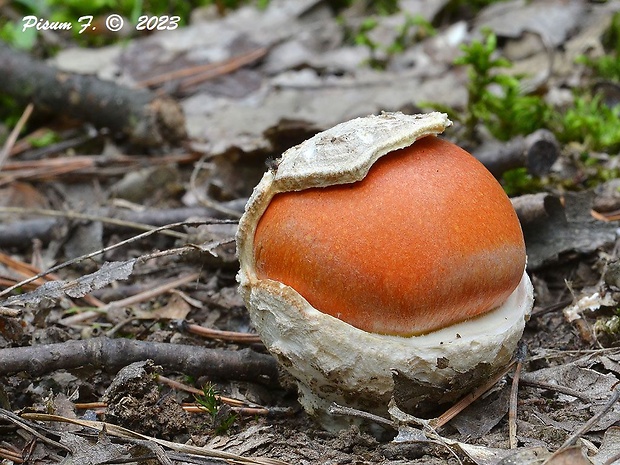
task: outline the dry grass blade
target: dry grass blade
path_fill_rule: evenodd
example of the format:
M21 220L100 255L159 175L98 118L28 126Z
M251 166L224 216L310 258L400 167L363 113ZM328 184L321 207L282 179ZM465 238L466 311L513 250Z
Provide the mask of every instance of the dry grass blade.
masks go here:
M123 299L111 302L104 306L100 311L106 312L113 308L129 307L138 303L148 301L171 290L181 286L198 280L201 274L197 272L165 282L151 289Z
M182 390L190 393L196 395L204 395L203 391L166 377L162 375L158 375L158 381L167 385L174 389ZM222 402L232 406L242 407L248 404L240 400L228 397L222 396L218 394L214 397Z
M55 415L35 413L23 413L22 418L39 421L52 421L69 423L96 430L98 432L105 431L107 435L115 437L147 440L175 451L206 457L220 458L229 461L230 463L259 465L288 465L287 463L276 459L256 457L258 458L244 457L239 455L217 450L181 444L144 435L116 425L105 422L73 419Z
M24 278L29 278L40 273L42 271L34 266L16 259L4 253L0 252L0 262L13 270L18 274ZM51 273L39 279L36 280L31 284L40 286L50 281L60 279L57 275ZM105 304L94 297L86 294L83 298L88 304L94 307L101 307Z
M222 62L210 63L203 65L190 67L162 74L143 80L138 83L138 87L145 87L163 84L172 80L193 77L198 79L198 82L225 74L229 73L235 70L251 63L265 56L267 52L267 48L258 48L247 53L236 56ZM190 85L195 82L189 82Z
M176 164L180 165L193 163L198 159L198 155L181 153L155 157L134 155L116 155L112 157L106 155L62 156L55 158L47 158L36 160L21 160L6 162L0 175L0 186L14 181L21 180L40 181L53 179L58 180L63 177L70 177L74 179L78 176L102 178L123 175L133 169L138 169L146 165L153 166Z
M602 213L592 209L591 213L592 217L600 221L611 222L620 220L620 210L617 210L608 212L604 212Z
M19 260L11 256L0 251L0 263L3 264L9 268L14 272L24 278L28 278L40 272L36 267ZM36 285L41 285L50 280L56 279L58 278L52 275L48 275L46 279L42 278L36 280L32 283Z
M64 159L64 164L59 163L56 159L54 163L40 163L42 167L18 171L12 170L4 174L0 180L0 186L5 185L18 180L28 180L49 181L57 178L60 176L75 173L86 168L93 168L94 162L85 158L79 158L74 160L70 160Z
M34 106L32 103L28 104L13 130L11 132L3 148L0 152L0 171L8 157L11 150L16 141L21 130L26 123L32 113Z
M524 344L521 345L516 356L516 365L515 372L513 377L510 395L509 410L509 440L510 448L514 449L518 447L517 438L517 411L518 389L521 372L526 353L526 348Z
M0 458L6 459L12 462L17 463L24 463L24 460L22 458L22 454L19 453L2 447L0 447Z

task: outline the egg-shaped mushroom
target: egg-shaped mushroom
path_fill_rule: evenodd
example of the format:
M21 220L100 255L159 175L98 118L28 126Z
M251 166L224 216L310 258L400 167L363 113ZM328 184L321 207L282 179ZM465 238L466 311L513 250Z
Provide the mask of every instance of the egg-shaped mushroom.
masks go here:
M510 362L533 303L533 289L525 271L526 255L522 231L512 205L500 185L478 160L459 147L436 136L451 124L444 114L409 115L388 113L344 122L285 152L275 168L268 171L255 189L240 221L237 238L240 267L238 281L252 320L266 347L298 381L301 405L329 428L342 424L325 413L332 402L384 415L395 386L391 375L395 369L416 385L412 392L420 401L451 402Z

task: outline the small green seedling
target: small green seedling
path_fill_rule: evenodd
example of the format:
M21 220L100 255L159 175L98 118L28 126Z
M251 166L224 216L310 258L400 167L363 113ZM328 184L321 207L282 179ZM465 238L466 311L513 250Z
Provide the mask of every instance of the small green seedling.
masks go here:
M220 396L213 384L208 383L203 386L203 394L195 396L196 402L205 409L209 416L209 426L214 430L216 434L225 434L232 426L237 419L237 415L233 413L230 413L228 406L222 404Z
M469 66L468 101L465 116L462 120L470 139L475 139L477 125L484 124L496 139L507 140L519 134L527 134L546 126L552 111L541 97L533 95L524 95L521 89L521 81L519 77L502 73L501 70L512 66L511 62L504 57L497 55L497 37L489 30L484 30L482 41L475 40L462 47L463 55L455 59L455 64Z

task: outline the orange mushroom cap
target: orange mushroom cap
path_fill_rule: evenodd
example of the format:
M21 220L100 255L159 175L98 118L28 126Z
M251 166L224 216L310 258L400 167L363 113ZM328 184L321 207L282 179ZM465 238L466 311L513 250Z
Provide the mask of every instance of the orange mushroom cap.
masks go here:
M480 162L458 146L432 135L418 140L409 147L391 152L377 160L364 179L358 182L275 194L258 224L254 238L254 254L257 277L281 282L293 288L315 308L367 332L403 336L424 334L483 314L500 306L516 288L522 278L526 259L525 246L519 222L510 201L499 184Z

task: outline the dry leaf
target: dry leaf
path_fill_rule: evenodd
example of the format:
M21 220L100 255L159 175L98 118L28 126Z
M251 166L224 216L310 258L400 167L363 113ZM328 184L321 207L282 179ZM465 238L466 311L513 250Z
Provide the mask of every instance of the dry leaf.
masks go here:
M592 462L587 458L583 452L581 447L577 446L575 446L559 451L553 454L549 459L545 461L543 465L592 465Z
M96 289L99 289L117 280L124 280L131 276L136 259L132 259L125 261L107 262L102 265L101 269L95 272L71 281L64 281L60 280L47 282L35 290L31 292L16 296L11 297L2 303L2 305L38 306L43 300L56 301L66 295L73 298L77 298L82 297Z
M150 313L150 316L154 318L169 319L173 320L178 319L184 320L191 310L191 306L181 297L177 294L173 294L168 301L166 305L157 309Z
M620 427L616 426L612 426L606 431L601 445L596 455L592 458L592 462L596 465L603 465L609 463L608 460L615 458L614 464L620 463Z

